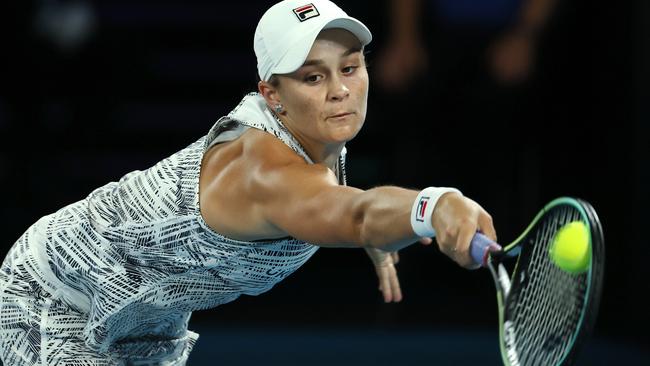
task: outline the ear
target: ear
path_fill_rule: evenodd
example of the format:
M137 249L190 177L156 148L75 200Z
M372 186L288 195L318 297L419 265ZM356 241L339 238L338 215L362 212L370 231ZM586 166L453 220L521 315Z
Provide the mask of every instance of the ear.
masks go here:
M258 89L259 93L263 96L267 104L272 110L277 104L281 104L280 96L278 91L276 87L272 86L269 82L263 81L258 81Z

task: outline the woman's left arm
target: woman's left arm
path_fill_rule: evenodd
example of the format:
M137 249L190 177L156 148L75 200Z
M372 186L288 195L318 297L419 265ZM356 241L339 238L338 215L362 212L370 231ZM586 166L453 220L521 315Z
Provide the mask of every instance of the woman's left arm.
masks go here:
M379 289L382 293L383 298L385 303L394 302L400 302L403 297L396 267L399 261L399 256L398 251L390 252L374 248L367 247L364 249L374 265L379 284ZM432 238L421 238L419 242L424 245L428 245L432 243Z
M402 294L398 276L395 266L399 260L398 252L389 252L374 248L365 248L365 250L373 263L379 282L379 289L382 293L384 302L400 302L402 298Z

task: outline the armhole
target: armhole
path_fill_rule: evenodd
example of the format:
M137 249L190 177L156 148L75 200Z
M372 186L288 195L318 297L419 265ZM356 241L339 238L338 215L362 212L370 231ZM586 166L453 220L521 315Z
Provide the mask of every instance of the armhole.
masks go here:
M209 149L218 144L235 140L251 127L241 124L234 120L225 120L217 125L214 130L212 134L214 137L207 145L204 151L206 153Z

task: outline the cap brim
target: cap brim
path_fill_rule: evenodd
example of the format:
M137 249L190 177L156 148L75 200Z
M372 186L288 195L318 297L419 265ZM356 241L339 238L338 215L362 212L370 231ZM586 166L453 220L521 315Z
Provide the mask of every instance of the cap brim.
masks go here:
M356 19L351 17L341 18L335 19L325 24L325 25L321 30L325 29L338 28L345 29L349 31L357 37L364 47L372 41L372 37L371 33L367 27L362 23Z
M274 74L287 74L295 71L301 67L305 61L315 40L322 31L326 29L346 29L358 38L362 46L365 46L371 42L372 36L368 28L358 20L350 17L345 18L337 18L326 23L320 28L316 28L312 33L308 34L293 46L289 48L288 52L282 57L282 60L275 69Z

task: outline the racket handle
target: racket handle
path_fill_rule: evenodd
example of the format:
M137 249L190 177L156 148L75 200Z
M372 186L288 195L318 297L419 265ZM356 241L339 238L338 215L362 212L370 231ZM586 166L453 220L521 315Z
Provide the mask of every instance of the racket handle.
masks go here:
M476 264L480 264L482 266L486 266L489 253L501 251L501 246L484 235L478 232L477 232L472 239L470 245L470 252L473 259Z

